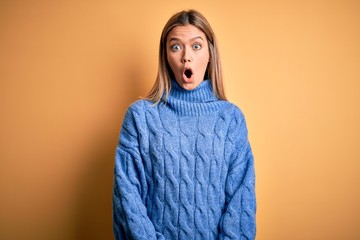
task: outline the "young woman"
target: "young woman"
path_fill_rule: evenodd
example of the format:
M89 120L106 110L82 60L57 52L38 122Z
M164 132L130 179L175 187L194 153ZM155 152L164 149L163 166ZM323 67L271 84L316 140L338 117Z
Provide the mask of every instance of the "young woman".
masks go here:
M170 240L183 239L254 239L256 232L255 214L256 210L254 161L248 138L244 116L240 109L226 100L223 85L219 55L215 36L207 20L196 10L178 12L168 20L162 32L160 44L158 76L153 87L147 97L132 104L125 115L118 145L116 151L114 176L113 211L114 234L116 239L166 239Z

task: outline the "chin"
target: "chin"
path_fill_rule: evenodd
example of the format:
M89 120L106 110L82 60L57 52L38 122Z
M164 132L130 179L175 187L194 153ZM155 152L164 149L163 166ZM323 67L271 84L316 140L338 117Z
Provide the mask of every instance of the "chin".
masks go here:
M200 81L195 79L194 77L190 78L184 78L182 75L180 78L180 81L176 79L177 83L184 89L188 90L192 90L194 89L204 81L202 80Z
M185 83L183 82L181 86L185 89L188 90L192 90L199 86L201 82L189 82Z
M183 84L183 86L182 87L187 90L192 90L196 88L197 87L190 84Z

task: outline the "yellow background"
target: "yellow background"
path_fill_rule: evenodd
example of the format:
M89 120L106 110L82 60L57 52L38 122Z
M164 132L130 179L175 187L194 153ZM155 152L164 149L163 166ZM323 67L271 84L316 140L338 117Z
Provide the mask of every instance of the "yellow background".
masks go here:
M246 116L256 164L258 210L257 216L258 240L311 240L360 239L360 42L360 2L354 0L264 1L151 1L35 1L5 0L0 3L0 239L8 240L17 239L112 239L111 202L114 152L124 113L128 105L140 96L144 96L152 85L156 75L159 37L164 24L171 15L180 10L190 8L198 9L208 18L219 40L227 94L230 100L242 108Z

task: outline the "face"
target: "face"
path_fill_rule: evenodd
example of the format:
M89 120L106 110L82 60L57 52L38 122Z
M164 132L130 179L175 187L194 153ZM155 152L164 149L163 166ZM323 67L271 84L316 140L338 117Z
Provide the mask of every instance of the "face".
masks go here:
M205 34L195 26L191 25L185 25L183 26L178 26L172 29L168 34L166 43L167 51L167 60L178 84L185 89L190 90L194 89L203 81L207 66L209 62L209 52L208 43Z

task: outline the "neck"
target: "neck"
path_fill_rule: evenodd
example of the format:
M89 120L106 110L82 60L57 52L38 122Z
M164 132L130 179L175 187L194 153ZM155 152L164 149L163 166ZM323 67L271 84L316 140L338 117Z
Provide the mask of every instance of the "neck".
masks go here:
M180 115L206 115L211 113L215 111L222 105L222 101L221 101L214 95L212 86L210 80L205 80L198 85L195 89L191 90L187 90L181 87L176 81L172 80L171 83L171 90L169 95L167 101L168 106L175 112Z

